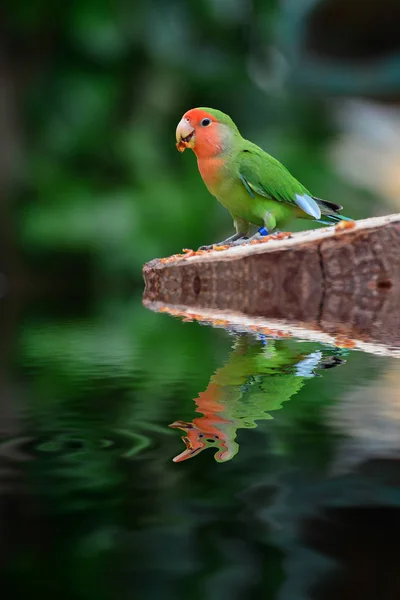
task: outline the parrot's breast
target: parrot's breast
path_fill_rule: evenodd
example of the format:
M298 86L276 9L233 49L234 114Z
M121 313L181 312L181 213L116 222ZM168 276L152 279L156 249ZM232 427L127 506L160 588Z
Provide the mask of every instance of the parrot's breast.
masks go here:
M223 158L215 157L205 158L198 159L198 165L199 171L203 180L211 194L217 196L221 185L227 177L226 168L226 162Z

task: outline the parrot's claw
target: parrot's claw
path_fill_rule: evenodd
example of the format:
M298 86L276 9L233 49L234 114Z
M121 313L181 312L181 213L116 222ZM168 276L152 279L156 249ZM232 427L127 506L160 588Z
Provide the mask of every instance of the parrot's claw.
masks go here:
M235 246L239 246L243 244L247 244L249 242L250 238L246 237L243 237L235 241L230 243L230 246L234 247Z
M215 244L208 245L204 245L199 247L198 250L212 250L214 246L234 246L239 245L247 241L248 239L246 235L240 234L237 233L223 241L215 243Z
M214 244L201 246L197 249L201 251L208 250L212 250L216 246L230 246L232 247L247 244L251 242L264 239L272 234L266 230L266 228L262 227L251 237L238 233L223 241ZM279 233L279 230L274 230L274 234Z

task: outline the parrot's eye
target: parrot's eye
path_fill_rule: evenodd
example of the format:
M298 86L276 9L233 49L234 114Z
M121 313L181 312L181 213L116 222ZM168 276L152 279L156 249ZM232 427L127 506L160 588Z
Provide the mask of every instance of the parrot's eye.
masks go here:
M211 119L207 118L204 118L200 123L200 124L202 127L206 127L210 125L211 123Z

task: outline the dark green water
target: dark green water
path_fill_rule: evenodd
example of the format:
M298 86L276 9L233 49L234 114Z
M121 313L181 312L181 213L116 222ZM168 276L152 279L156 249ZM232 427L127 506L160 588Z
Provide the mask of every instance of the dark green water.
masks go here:
M0 392L0 485L1 531L0 538L2 597L188 600L301 599L390 599L399 597L400 470L399 461L400 440L399 359L290 339L276 339L202 326L146 310L138 298L121 301L106 300L91 307L29 304L4 308Z

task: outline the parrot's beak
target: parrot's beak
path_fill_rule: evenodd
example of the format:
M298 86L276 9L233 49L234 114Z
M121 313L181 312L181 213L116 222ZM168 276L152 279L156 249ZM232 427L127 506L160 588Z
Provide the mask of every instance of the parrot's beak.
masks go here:
M201 439L198 439L198 432L196 427L191 423L186 422L178 420L169 425L169 427L182 430L187 434L181 438L184 442L187 448L180 454L174 458L173 457L173 462L181 462L188 459L202 451L206 446L205 442Z
M183 152L187 148L193 148L195 141L195 129L190 125L189 121L184 118L182 118L177 127L176 132L176 146L179 152Z

